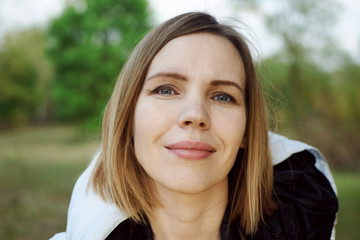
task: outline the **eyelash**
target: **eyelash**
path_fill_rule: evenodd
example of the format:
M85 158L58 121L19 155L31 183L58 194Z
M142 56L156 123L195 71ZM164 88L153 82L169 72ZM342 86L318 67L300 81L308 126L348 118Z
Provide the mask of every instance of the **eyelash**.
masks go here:
M215 93L215 96L211 98L213 99L220 102L225 104L230 103L236 103L236 101L234 97L233 97L229 94L222 92L219 92ZM217 100L214 98L219 97L220 96L224 96L228 98L228 101L218 100Z
M177 93L172 86L166 85L162 85L155 88L155 89L150 92L153 94L158 94L164 96L168 96L172 95L177 94ZM169 90L173 92L174 93L169 94L161 93L160 91L163 90Z
M160 85L153 90L152 89L151 94L157 94L163 96L179 95L178 94L174 89L175 88L169 85ZM223 104L227 104L232 103L236 104L237 102L235 98L229 94L222 92L216 92L214 96L210 99L212 99ZM224 96L228 98L228 101L214 99L220 96ZM168 90L172 92L170 93L161 93L161 90Z

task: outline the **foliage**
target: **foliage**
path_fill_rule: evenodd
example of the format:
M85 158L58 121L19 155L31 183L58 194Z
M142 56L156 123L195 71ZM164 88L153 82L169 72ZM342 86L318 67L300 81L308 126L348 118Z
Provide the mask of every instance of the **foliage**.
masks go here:
M259 69L266 94L270 102L270 110L271 119L277 119L276 130L286 135L302 140L319 148L335 167L360 168L360 151L358 146L360 129L358 122L360 118L360 96L358 92L360 85L359 65L345 53L337 47L330 34L330 30L336 21L340 6L333 0L308 0L298 1L290 0L278 2L271 0L240 1L232 0L249 10L259 12L264 19L268 29L282 42L282 49L273 55L266 58Z
M11 33L5 36L0 48L0 127L19 126L35 120L40 121L47 117L46 99L48 99L48 88L52 73L50 63L43 53L46 45L46 39L42 30L34 28Z
M146 0L106 0L102 1L92 0L83 1L73 1L66 9L63 14L52 22L49 28L49 35L52 43L49 48L49 53L54 63L56 74L53 89L53 95L55 110L55 115L58 120L65 122L84 122L99 117L109 96L117 75L125 61L128 54L142 34L149 28L147 21L148 17Z
M359 168L360 164L358 160L360 156L360 151L358 145L360 128L358 121L360 118L360 95L358 94L360 74L360 66L355 63L349 58L331 72L325 70L311 61L304 59L298 63L298 68L301 73L300 81L300 85L296 86L289 84L290 80L289 73L291 70L291 63L285 62L280 53L265 60L261 69L262 82L269 101L272 116L270 117L277 120L277 130L284 134L304 141L316 146L323 151L325 155L334 166L352 168Z

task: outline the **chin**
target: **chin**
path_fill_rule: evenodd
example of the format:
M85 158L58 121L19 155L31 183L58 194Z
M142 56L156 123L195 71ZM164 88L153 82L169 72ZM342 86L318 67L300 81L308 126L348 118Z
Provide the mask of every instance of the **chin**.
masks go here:
M219 190L223 191L227 186L227 181L217 181L215 182L204 179L198 179L194 180L194 178L187 177L182 179L189 179L185 181L176 181L174 182L168 181L165 183L160 185L168 190L169 190L175 193L192 195L197 194Z

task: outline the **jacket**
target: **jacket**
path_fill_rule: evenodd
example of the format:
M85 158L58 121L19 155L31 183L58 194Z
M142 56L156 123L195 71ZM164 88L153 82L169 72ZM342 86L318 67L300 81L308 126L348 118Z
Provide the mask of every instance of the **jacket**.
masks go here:
M338 207L336 186L328 166L322 154L315 148L302 142L291 140L287 138L273 133L269 133L269 142L274 168L274 186L275 194L274 198L278 200L279 206L272 216L265 216L265 224L261 225L257 233L253 236L246 236L246 239L280 240L291 239L299 240L326 239L335 240L335 220ZM102 198L94 192L92 188L87 188L89 179L99 154L97 154L77 181L74 187L69 207L66 231L53 236L50 240L98 240L111 239L111 235L121 234L122 229L127 229L129 224L135 229L139 228L148 236L142 239L151 239L151 228L145 226L133 225L124 213L115 205L111 203L104 202ZM222 239L240 239L241 230L231 226L230 232L221 232ZM222 226L228 222L225 213L221 229L228 229Z

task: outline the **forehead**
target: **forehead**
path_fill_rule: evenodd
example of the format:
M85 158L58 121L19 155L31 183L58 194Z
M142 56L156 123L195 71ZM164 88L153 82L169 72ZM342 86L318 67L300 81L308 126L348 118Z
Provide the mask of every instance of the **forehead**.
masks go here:
M238 51L235 47L229 40L222 36L210 33L195 33L176 38L167 43L158 53L153 59L150 65L147 76L154 72L164 71L178 72L186 74L200 74L207 75L212 78L244 78L244 69L242 59Z

